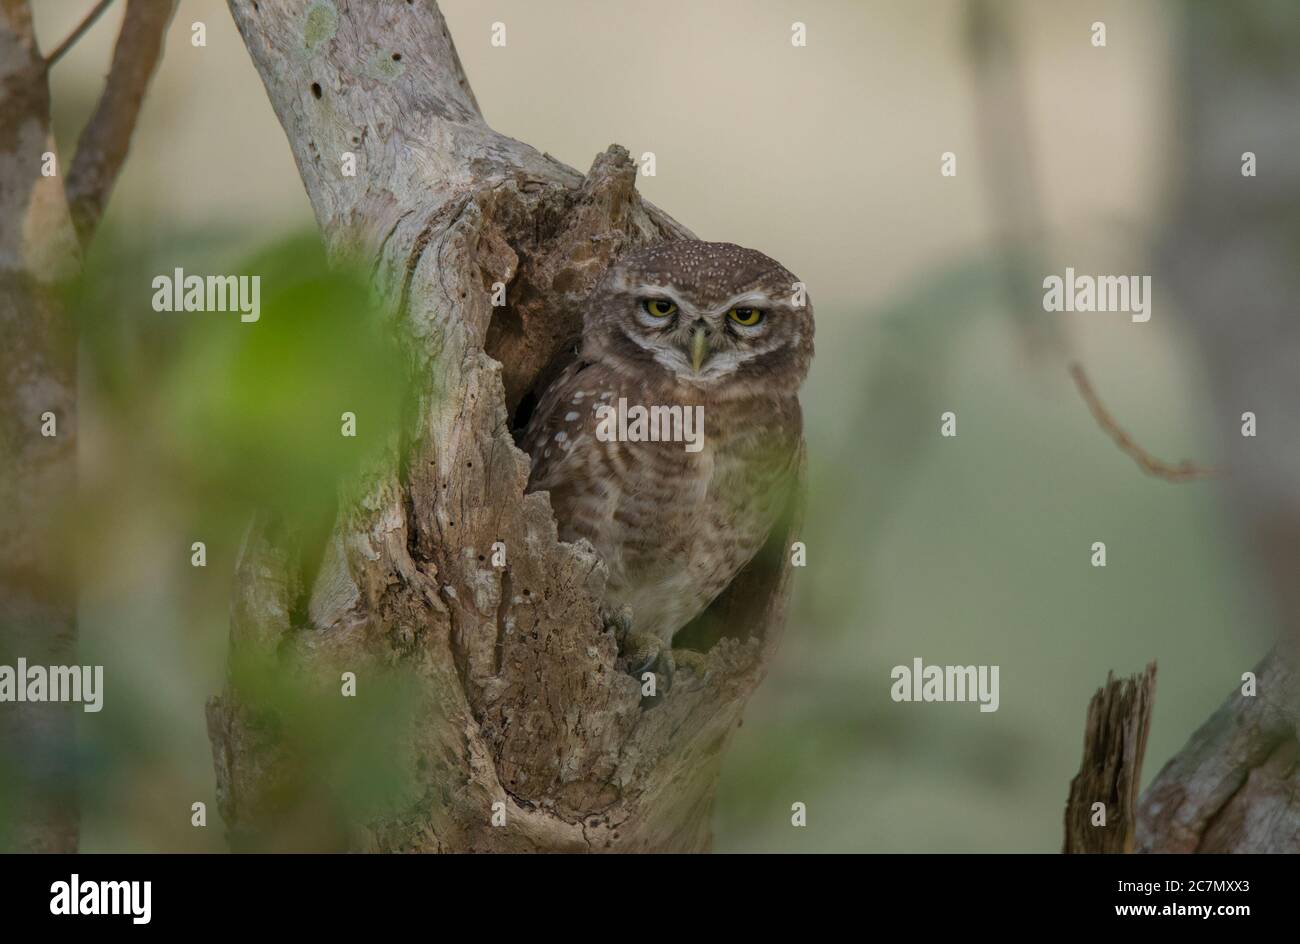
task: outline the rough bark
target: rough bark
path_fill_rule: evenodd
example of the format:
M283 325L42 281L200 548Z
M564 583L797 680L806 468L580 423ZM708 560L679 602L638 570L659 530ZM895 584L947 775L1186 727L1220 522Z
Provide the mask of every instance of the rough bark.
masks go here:
M1137 823L1137 797L1155 693L1156 666L1151 662L1143 674L1120 680L1111 675L1090 701L1085 732L1083 757L1078 775L1072 780L1065 816L1064 853L1125 853L1133 850ZM1093 805L1099 802L1105 805L1104 825L1093 825Z
M529 465L510 432L580 326L580 303L617 253L689 233L635 193L635 166L619 146L599 155L585 176L486 126L434 3L230 2L230 7L292 148L325 241L334 258L364 261L380 288L387 322L407 342L416 368L418 402L400 443L343 508L319 572L308 587L299 579L292 543L269 515L251 527L239 560L227 687L208 709L221 811L236 846L302 844L282 828L302 780L297 747L237 668L253 659L336 698L341 671L356 671L362 682L396 666L415 679L418 708L396 751L412 788L399 801L341 829L338 844L365 850L701 850L709 848L711 803L722 752L769 660L783 619L790 578L786 552L797 513L690 632L705 655L701 673L680 672L670 691L643 700L638 681L615 670L616 644L598 617L606 570L588 545L560 543L546 493L524 494ZM504 570L483 561L496 541L509 549ZM507 307L491 307L491 285L508 285ZM357 177L340 174L341 155L357 154ZM505 803L506 825L491 824L493 803Z
M1300 802L1295 789L1297 750L1293 712L1295 688L1288 661L1275 652L1255 669L1258 691L1254 696L1237 691L1192 736L1186 746L1168 762L1141 797L1137 852L1300 852L1295 824L1300 821Z

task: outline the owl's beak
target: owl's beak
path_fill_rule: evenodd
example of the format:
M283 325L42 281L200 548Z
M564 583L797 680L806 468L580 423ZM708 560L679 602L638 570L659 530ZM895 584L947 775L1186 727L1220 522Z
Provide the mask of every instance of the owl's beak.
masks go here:
M702 325L696 327L692 338L691 349L691 357L693 370L698 373L701 366L708 357L709 351L706 328Z

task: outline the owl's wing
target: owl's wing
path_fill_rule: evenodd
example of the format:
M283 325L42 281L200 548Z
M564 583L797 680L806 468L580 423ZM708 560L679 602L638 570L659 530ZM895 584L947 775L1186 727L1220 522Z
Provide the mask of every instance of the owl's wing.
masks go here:
M528 491L551 490L565 481L572 481L577 471L573 466L586 451L579 448L583 436L591 434L591 425L588 420L594 405L594 386L601 369L596 365L578 359L566 367L547 388L530 419L520 445L532 457Z

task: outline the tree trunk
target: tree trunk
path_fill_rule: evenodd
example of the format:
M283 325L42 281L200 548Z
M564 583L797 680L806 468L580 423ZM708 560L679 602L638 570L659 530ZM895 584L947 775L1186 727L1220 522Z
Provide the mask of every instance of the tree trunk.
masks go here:
M1252 697L1236 691L1192 736L1187 745L1166 764L1142 796L1138 810L1138 852L1264 853L1300 851L1300 799L1296 792L1297 754L1294 715L1294 681L1286 660L1276 652L1255 669L1259 692Z
M796 514L688 634L706 654L702 673L680 673L669 691L643 700L639 681L615 669L616 645L598 615L607 571L588 545L560 543L546 493L524 494L529 467L511 432L581 326L581 301L619 252L690 233L635 193L636 167L622 148L610 147L585 176L485 125L436 4L230 0L230 9L284 127L331 257L370 266L388 324L409 346L418 386L412 417L385 462L369 473L359 498L343 506L317 575L303 581L291 536L269 514L251 526L239 559L227 686L208 708L221 811L237 847L326 845L369 850L704 850L709 847L711 805L722 752L767 664L782 625L790 577L787 554ZM242 668L251 663L302 681L320 705L339 697L341 673L356 672L358 688L383 686L396 670L414 686L415 708L390 749L407 789L366 814L341 816L317 787L291 724ZM504 569L484 561L499 541L507 549ZM492 285L507 285L507 306L492 307ZM356 154L356 177L341 173L344 152ZM313 807L333 811L304 824Z
M42 176L46 153L53 153L46 72L25 3L0 0L0 338L0 607L0 664L13 666L20 656L35 666L75 663L75 586L68 521L74 511L76 494L76 342L67 334L57 284L77 270L79 253L60 176ZM31 851L75 851L77 843L72 704L24 702L0 704L0 849Z
M67 168L59 162L50 129L49 62L39 52L27 0L0 0L0 599L0 664L14 666L18 657L37 667L76 665L77 339L63 304L67 281L80 272L81 246L91 239L126 155L144 92L161 56L163 37L175 4L156 0L132 0L127 6L103 94ZM0 707L0 850L75 852L78 843L77 772L74 721L79 705L53 702L21 702Z

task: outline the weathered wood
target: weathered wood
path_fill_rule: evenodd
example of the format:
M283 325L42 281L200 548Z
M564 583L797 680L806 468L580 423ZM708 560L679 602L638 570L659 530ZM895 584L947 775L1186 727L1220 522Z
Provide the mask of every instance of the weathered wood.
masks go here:
M643 703L638 681L615 669L616 644L597 616L607 572L587 543L561 543L546 493L524 494L529 465L512 440L515 413L580 326L580 303L614 257L631 248L690 233L635 193L635 167L622 147L600 154L585 176L487 127L469 88L440 12L433 3L230 2L230 8L288 137L330 253L371 267L390 325L407 341L418 377L418 406L400 444L341 513L314 587L298 587L292 552L264 521L252 527L241 555L231 633L232 667L254 658L334 693L341 670L379 674L396 665L415 679L419 708L397 754L414 787L402 802L339 830L338 844L369 850L704 850L710 845L710 811L720 758L748 696L761 680L783 622L790 579L787 550L798 525L798 510L704 617L692 638L712 640L698 671L680 671L670 691ZM236 845L295 844L282 828L298 755L267 709L233 669L225 691L208 709L221 810ZM496 541L509 549L504 571L483 562ZM493 282L506 283L508 306L495 310L489 300ZM290 615L305 594L310 625L294 625ZM339 172L344 151L357 154L357 178ZM492 803L505 803L506 825L491 825Z
M1079 772L1072 781L1065 814L1064 853L1127 853L1133 850L1137 827L1137 798L1155 694L1156 665L1150 662L1142 674L1119 680L1109 674L1105 685L1094 694L1088 708L1083 755ZM1098 802L1105 805L1104 825L1095 825L1093 808Z
M1300 852L1300 835L1293 825L1300 820L1300 802L1293 787L1300 751L1292 712L1297 695L1291 661L1277 650L1256 667L1253 690L1238 688L1162 769L1138 800L1136 796L1154 692L1154 665L1148 667L1147 675L1117 682L1111 676L1090 702L1083 763L1072 783L1066 814L1065 852L1212 853ZM1107 828L1090 826L1091 804L1099 801L1107 804Z
M1257 694L1249 695L1236 690L1154 779L1141 798L1137 847L1138 852L1300 852L1300 835L1294 825L1300 821L1300 802L1294 788L1297 753L1296 733L1291 707L1295 702L1295 681L1286 659L1276 651L1255 668Z

